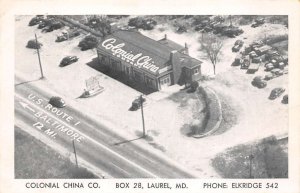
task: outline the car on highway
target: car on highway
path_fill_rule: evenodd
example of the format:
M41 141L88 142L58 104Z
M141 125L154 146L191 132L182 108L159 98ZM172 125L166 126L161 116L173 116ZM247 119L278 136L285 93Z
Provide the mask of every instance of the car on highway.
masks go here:
M60 97L56 96L54 96L50 98L49 103L50 104L55 107L60 108L62 108L66 106L66 104L64 100Z
M60 63L60 65L58 66L63 67L69 65L78 61L80 59L76 56L68 56L64 57Z
M267 86L267 82L263 80L262 76L257 76L252 80L251 84L252 82L252 85L258 88L263 88Z
M271 92L269 98L271 100L273 100L277 98L282 94L284 93L285 89L280 87L276 88L274 88Z

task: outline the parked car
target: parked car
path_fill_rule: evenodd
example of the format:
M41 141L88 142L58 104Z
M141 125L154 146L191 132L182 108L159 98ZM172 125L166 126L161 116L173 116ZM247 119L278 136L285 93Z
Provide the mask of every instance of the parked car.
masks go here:
M273 68L274 70L274 65L271 63L267 63L265 66L265 70L268 71L272 70Z
M142 102L140 99L140 97L136 98L132 103L132 106L130 108L131 111L134 111L140 108L141 106L141 102L144 104L146 100L143 96L142 98Z
M262 76L256 76L251 83L252 83L252 85L258 88L263 88L267 86L267 82L263 80Z
M274 69L272 69L271 72L272 74L280 76L281 75L283 75L283 70L276 68Z
M50 98L49 103L50 104L55 107L60 108L62 108L66 106L66 104L64 100L60 97L56 96L54 96Z
M80 35L80 32L78 30L74 29L75 30L64 31L60 34L57 36L56 42L61 42L69 39Z
M273 100L280 96L280 95L284 93L285 89L280 87L278 88L274 88L271 92L269 98L271 100Z
M238 52L240 50L244 43L242 40L237 40L232 48L232 52Z
M253 25L250 26L254 28L262 25L265 23L265 20L262 18L260 18L258 19L255 20L255 23L251 24Z
M44 18L43 16L37 16L33 18L32 18L29 23L28 25L31 26L37 25L38 24L45 19Z
M77 62L79 58L76 56L67 56L65 57L64 57L60 63L60 65L58 66L63 67L73 63Z
M288 94L284 95L281 102L284 104L288 104L288 95L286 95Z
M265 76L264 80L270 80L276 77L274 74L270 73L266 75Z
M260 64L258 63L251 63L248 68L247 73L252 74L256 72L256 70L257 72L260 66Z
M46 22L42 21L40 23L39 21L38 29L41 29L47 26Z
M245 56L241 62L241 67L239 68L244 69L248 69L248 68L250 65L250 60L249 56Z
M241 47L238 45L234 45L232 48L232 52L238 52L239 51Z
M233 38L243 33L244 31L241 29L237 27L233 26L225 26L227 27L223 28L221 34L225 36Z
M233 61L232 66L237 66L241 65L241 64L243 61L243 56L240 54L238 54L235 58L234 63Z
M42 32L51 32L55 30L59 29L63 27L63 24L61 22L55 21L53 22L52 22L44 28L43 28Z
M255 63L261 63L262 61L263 60L259 57L256 57L252 59L252 62Z

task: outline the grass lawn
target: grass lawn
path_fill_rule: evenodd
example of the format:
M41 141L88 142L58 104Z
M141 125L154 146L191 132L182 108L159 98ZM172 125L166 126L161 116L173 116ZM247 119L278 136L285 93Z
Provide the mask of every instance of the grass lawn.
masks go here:
M218 172L222 177L227 178L288 178L288 162L287 145L288 141L287 139L279 141L274 137L270 137L253 144L243 145L239 145L235 147L229 149L225 152L218 155L212 160L212 165ZM251 166L252 164L251 173L250 177L250 159L252 156Z
M15 178L18 179L55 179L63 178L61 179L80 178L98 178L96 176L85 169L80 167L78 168L69 160L57 153L52 149L42 142L36 139L17 127L15 127L15 157L14 155L15 163Z

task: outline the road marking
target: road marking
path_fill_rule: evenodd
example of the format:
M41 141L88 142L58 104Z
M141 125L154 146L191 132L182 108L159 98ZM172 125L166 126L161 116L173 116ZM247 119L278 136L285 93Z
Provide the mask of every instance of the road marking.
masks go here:
M19 102L21 106L25 109L27 108L28 109L33 112L35 112L35 110L31 108L28 104L20 101L21 102Z
M129 176L130 176L130 173L129 173L125 170L112 162L110 162L111 164L120 170L121 170Z
M157 164L153 161L155 160L150 159L142 154L138 154L139 153L135 151L133 152L137 154L139 155L137 156L142 157L146 160L154 164Z
M133 162L129 160L102 144L88 136L84 134L75 128L71 125L68 126L73 129L75 131L96 144L107 151L120 158L128 163L133 166L137 168L151 176L155 178L157 178L159 177L149 171L145 169ZM68 125L68 123L65 123L59 119L58 119L53 115L44 109L39 106L34 105L36 108L42 111L47 114L54 119L55 119L61 123L65 125ZM23 100L24 100L30 103L32 101L30 101L26 98L24 98L20 95L16 93L15 92L15 96L20 99Z

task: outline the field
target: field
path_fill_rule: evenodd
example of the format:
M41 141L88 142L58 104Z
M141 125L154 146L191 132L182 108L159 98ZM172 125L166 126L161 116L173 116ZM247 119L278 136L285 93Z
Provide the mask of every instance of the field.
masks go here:
M59 179L82 178L97 178L96 176L88 171L84 168L78 167L69 160L57 153L49 147L47 145L26 133L18 127L15 127L15 179L35 179L52 178Z
M239 145L235 147L229 149L223 153L219 154L212 160L212 164L220 174L222 177L229 178L288 178L288 165L287 146L288 140L284 139L280 141L273 137L270 137L256 143L245 145Z

